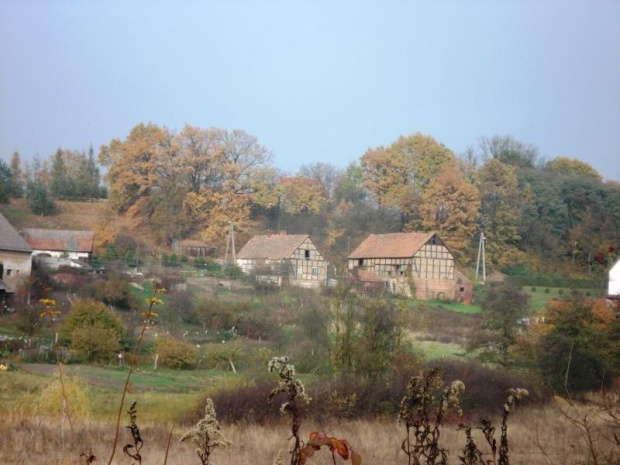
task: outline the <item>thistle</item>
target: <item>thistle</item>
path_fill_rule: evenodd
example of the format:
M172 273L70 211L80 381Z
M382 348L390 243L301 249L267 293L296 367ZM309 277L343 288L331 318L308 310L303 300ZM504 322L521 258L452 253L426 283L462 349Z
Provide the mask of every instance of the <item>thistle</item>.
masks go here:
M201 461L202 465L206 465L210 464L210 457L216 448L226 448L231 445L231 442L225 438L221 431L219 424L216 418L216 414L213 402L209 397L206 402L204 418L199 421L194 427L186 432L179 441L182 442L190 440L197 444L196 452Z

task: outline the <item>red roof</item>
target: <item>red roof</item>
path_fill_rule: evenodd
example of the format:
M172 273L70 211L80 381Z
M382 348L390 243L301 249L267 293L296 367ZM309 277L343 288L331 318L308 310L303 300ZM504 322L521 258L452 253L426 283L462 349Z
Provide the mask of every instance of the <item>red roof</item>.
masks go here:
M376 258L409 258L416 254L435 234L435 232L424 233L414 232L409 233L396 233L375 235L373 234L364 240L361 245L349 255L349 259Z
M237 254L237 259L271 260L288 259L298 249L309 236L307 235L294 235L278 234L276 235L270 235L254 236Z
M75 252L91 253L93 249L94 231L51 230L27 228L22 231L24 238L33 250L46 251Z

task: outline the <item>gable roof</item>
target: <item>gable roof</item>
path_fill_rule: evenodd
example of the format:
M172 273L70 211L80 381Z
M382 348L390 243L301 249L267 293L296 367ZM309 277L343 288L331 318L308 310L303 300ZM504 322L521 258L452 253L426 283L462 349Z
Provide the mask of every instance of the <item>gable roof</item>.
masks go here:
M0 250L32 253L32 249L24 239L20 235L17 231L0 212Z
M237 259L253 259L258 260L262 259L269 260L276 260L290 258L293 253L298 249L309 236L307 235L259 235L251 238L237 254Z
M25 239L33 250L43 250L69 252L78 252L91 253L93 248L94 231L57 230L39 229L27 228L22 230Z
M368 237L349 255L349 259L376 258L410 258L421 249L423 245L435 235L435 232L424 233L414 232L409 233L402 233L380 234L378 235L372 234Z

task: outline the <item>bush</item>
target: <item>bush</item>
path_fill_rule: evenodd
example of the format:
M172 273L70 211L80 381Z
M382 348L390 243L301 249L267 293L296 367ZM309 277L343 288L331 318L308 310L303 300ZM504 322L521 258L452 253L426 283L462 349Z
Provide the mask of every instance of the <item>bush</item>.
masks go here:
M116 274L117 275L112 275L106 280L100 280L95 283L93 288L92 295L95 299L122 310L128 310L139 307L138 299L130 292L127 280Z
M61 335L70 345L72 349L84 354L89 361L109 361L113 359L120 348L125 334L125 330L121 321L113 312L108 309L104 303L89 299L79 301L74 304L61 329Z
M161 365L167 367L175 369L191 369L196 367L197 353L195 346L181 340L170 337L164 337L157 340L155 344L155 352L159 355Z

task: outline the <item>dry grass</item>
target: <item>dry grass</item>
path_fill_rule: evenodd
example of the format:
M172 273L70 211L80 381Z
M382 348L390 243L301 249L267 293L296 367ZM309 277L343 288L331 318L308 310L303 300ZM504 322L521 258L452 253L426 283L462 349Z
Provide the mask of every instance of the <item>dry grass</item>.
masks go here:
M9 415L4 415L0 420L0 464L63 464L80 463L78 454L91 450L101 463L109 454L114 432L113 424L87 420L76 420L76 443L70 445L68 428L62 429L60 420ZM509 421L510 465L563 464L588 463L585 445L579 432L560 414L554 405L543 408L519 410ZM307 439L312 430L347 439L362 456L364 464L406 464L406 456L400 448L405 429L394 421L365 421L328 422L314 427L306 423L301 428L302 438ZM232 425L222 424L223 431L233 443L233 447L215 452L213 462L219 465L258 464L271 465L279 449L289 450L290 425L283 421L267 425L242 424ZM170 424L140 424L144 446L142 450L145 464L163 464ZM192 446L177 442L187 428L176 425L168 464L186 464L199 463ZM456 464L464 442L464 433L456 430L457 424L446 424L440 439L450 452L449 463ZM607 440L611 434L610 428L599 418L594 425L599 450L612 450L612 444ZM330 453L320 453L309 462L319 465L332 463ZM125 428L121 434L121 445L131 441L129 432ZM126 457L118 455L113 463L124 464L130 463ZM474 430L479 447L483 444L480 431ZM588 411L587 407L580 407L580 415ZM499 418L493 420L496 425Z

